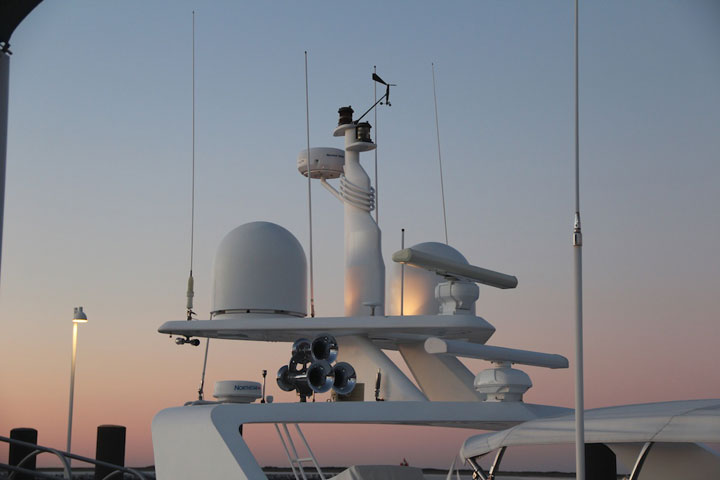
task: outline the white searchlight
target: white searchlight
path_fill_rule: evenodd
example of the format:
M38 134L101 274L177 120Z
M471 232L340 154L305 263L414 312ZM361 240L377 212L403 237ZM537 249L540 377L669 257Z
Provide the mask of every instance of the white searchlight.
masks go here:
M474 282L502 289L516 288L518 282L517 277L471 265L464 264L456 262L410 248L407 248L396 252L391 256L394 262L401 263L425 269L447 278Z

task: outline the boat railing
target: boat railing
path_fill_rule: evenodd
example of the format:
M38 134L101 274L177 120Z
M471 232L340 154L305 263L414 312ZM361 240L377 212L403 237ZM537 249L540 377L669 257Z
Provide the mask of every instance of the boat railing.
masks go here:
M55 455L61 462L63 471L63 479L72 480L72 471L71 460L76 460L98 466L104 467L111 470L102 480L111 480L115 478L123 478L124 474L127 473L140 480L148 480L148 478L140 472L134 469L114 464L47 447L2 436L0 436L0 442L27 448L33 450L28 454L16 465L12 465L0 463L0 470L11 471L8 480L14 479L19 474L36 478L44 478L57 480L57 476L33 470L26 468L22 468L25 464L42 453L50 453Z
M321 480L326 480L326 479L308 442L298 424L293 424L299 437L302 441L307 452L307 457L299 457L298 452L290 432L286 423L282 423L282 432L278 424L274 425L283 446L291 467L294 476L296 480L308 480L302 463L312 463Z

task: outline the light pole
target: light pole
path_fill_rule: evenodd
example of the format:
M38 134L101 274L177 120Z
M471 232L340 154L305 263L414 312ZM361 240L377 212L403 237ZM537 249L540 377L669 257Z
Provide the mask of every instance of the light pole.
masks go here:
M67 435L67 444L66 451L70 453L71 449L72 426L73 412L74 386L77 346L78 324L83 323L87 323L87 316L83 311L83 307L81 306L74 309L73 327L72 348L71 374L70 379L69 408Z

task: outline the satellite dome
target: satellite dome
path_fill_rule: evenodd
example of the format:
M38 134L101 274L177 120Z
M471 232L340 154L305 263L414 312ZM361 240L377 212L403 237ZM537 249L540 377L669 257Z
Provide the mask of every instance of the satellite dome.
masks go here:
M221 242L215 258L212 314L214 318L227 314L283 314L304 317L307 313L306 300L307 291L306 258L301 244L288 230L274 223L258 221L241 225L228 233Z
M404 271L404 315L437 315L440 310L440 304L435 297L435 287L445 279L433 272L417 267L406 265ZM463 264L469 264L465 257L456 249L446 244L437 242L425 242L409 247L415 250ZM392 271L393 277L391 283L391 315L400 315L401 279L401 265L395 262ZM470 313L475 314L475 304L470 306Z

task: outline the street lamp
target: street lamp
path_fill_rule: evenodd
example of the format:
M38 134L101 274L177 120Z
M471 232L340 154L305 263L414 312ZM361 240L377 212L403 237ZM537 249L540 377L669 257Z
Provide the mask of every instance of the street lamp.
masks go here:
M83 323L87 323L87 317L83 310L83 306L74 308L73 326L72 349L71 374L70 379L69 409L67 435L67 444L66 451L70 453L71 449L72 422L73 414L74 385L76 361L78 328L78 324Z

